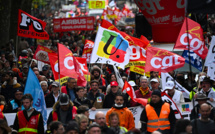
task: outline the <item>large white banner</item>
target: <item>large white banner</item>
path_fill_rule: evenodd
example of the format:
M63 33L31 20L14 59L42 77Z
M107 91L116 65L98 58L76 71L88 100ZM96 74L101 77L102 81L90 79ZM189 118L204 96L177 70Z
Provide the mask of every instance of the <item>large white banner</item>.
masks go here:
M162 83L162 85L163 89L162 90L163 92L167 81L171 80L175 82L175 89L176 89L182 92L184 97L189 99L189 96L190 92L182 86L175 80L171 77L172 76L167 73L161 73Z

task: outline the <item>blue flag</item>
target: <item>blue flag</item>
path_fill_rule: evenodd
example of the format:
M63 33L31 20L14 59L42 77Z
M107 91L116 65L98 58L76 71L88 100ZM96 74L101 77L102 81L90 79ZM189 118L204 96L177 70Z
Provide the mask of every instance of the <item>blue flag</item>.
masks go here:
M36 110L41 112L43 117L44 123L45 126L47 119L47 112L45 100L44 98L44 94L42 89L39 83L39 81L32 69L29 66L29 70L27 80L25 87L24 95L28 93L32 95L33 99L33 106Z
M197 69L201 72L202 70L202 61L201 57L200 57L195 53L192 51L190 51L190 58L191 62L190 60L191 65ZM182 53L182 57L186 58L185 59L185 62L189 64L189 51L188 50L184 50L183 55Z

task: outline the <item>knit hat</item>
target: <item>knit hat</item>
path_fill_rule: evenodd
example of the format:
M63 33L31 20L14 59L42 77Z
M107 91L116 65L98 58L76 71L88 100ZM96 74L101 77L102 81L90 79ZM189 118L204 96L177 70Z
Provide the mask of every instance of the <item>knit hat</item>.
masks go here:
M160 97L161 97L161 91L159 90L154 90L151 95L152 97L152 95L156 95Z

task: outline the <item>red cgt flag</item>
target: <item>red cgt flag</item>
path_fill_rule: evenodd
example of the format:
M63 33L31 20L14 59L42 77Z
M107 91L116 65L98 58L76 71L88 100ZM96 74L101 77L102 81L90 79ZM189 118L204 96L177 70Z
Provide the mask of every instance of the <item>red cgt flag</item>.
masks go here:
M77 81L77 85L80 86L85 87L87 83L87 82L85 78L84 74L82 70L81 65L75 57L73 55L74 62L75 70L78 76Z
M19 9L18 18L18 24L17 31L17 35L22 37L33 38L47 40L49 39L49 35L48 34L45 30L46 23L43 21L34 17L23 11Z
M58 47L59 59L60 67L59 65L60 70L59 70L61 75L68 76L76 79L78 78L77 74L75 70L74 60L75 60L72 53L68 48L63 45L59 43L58 42Z
M127 81L124 82L124 86L122 90L122 91L126 90L127 94L131 97L132 100L141 104L142 105L146 106L146 105L148 101L147 99L141 98L136 98L136 95L133 88L132 87Z
M58 61L58 54L54 53L48 53L49 59L50 59L50 63L54 77L55 81L59 81L59 76ZM66 82L67 82L68 76L67 76L60 74L60 83L61 85Z
M167 72L171 71L184 66L185 63L185 59L182 57L174 53L170 52L166 50L153 47L148 47L146 52L146 56L145 71L146 72L152 71Z
M206 47L203 35L203 30L200 25L196 22L188 18L185 18L180 32L178 38L174 47L174 49L181 49L188 50L188 39L189 37L190 50L194 52L198 55L203 59L205 59L207 55L208 51L208 48ZM187 19L188 25L188 29L187 31L186 24L186 20ZM188 37L187 35L188 32Z

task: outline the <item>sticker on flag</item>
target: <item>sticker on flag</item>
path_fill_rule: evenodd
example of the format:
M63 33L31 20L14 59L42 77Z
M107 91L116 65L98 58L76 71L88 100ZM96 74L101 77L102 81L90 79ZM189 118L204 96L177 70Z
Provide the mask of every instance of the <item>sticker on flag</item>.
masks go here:
M100 27L99 28L96 38L92 54L91 58L90 63L104 63L114 65L120 67L124 69L124 67L127 63L128 64L131 51L129 47L129 45L128 41L123 38L120 33L113 31Z

